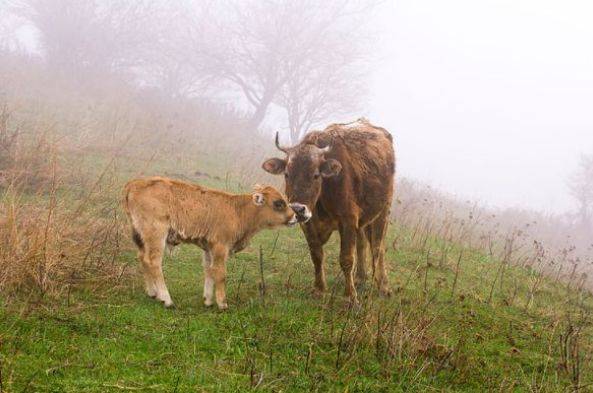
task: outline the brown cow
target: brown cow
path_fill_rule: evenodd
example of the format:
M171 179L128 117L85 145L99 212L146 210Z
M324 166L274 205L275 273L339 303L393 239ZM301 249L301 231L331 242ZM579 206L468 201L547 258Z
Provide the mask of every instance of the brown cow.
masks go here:
M365 119L360 119L352 123L330 125L323 131L313 131L307 134L299 144L290 148L280 147L276 133L276 146L286 154L286 158L272 158L263 163L262 168L272 174L285 174L286 193L296 213L307 240L315 270L315 289L320 292L325 291L326 283L323 265L324 255L322 247L335 229L339 231L341 240L340 263L345 279L345 295L356 303L356 291L353 279L353 266L355 251L357 255L357 267L356 280L362 283L366 280L365 261L369 242L371 248L373 264L373 275L380 291L387 296L390 292L384 262L384 241L393 194L395 167L395 156L391 136L385 129L374 126Z
M221 309L226 309L225 290L226 262L228 255L244 249L254 234L263 229L286 225L293 225L297 223L296 216L281 193L271 186L262 187L257 186L252 194L232 194L168 178L153 177L133 180L127 183L124 190L124 208L131 222L134 240L139 249L138 257L142 264L147 295L164 302L165 307L173 306L162 272L162 262L163 252L166 244L175 245L181 242L195 244L204 250L203 263L205 276L204 287L204 304L210 307L213 303L213 291L215 291L217 305Z

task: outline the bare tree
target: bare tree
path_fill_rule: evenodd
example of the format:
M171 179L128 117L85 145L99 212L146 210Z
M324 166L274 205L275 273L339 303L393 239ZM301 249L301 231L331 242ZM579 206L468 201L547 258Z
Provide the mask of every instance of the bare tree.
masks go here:
M93 73L106 73L120 71L136 63L143 46L150 42L149 32L151 32L149 19L154 13L149 11L157 7L149 2L138 0L122 2L111 0L106 1L84 0L19 0L15 9L37 29L41 48L48 64L75 77Z
M577 170L574 172L569 181L569 189L571 196L578 202L578 215L580 223L586 230L590 229L591 223L591 210L593 206L593 155L582 155L579 162Z
M283 87L275 103L282 107L286 112L290 134L290 138L293 143L301 139L307 130L316 125L326 122L332 117L351 113L359 109L366 97L365 76L358 72L351 59L345 59L349 54L339 54L334 51L331 56L308 60Z
M0 4L0 51L7 51L16 49L20 49L20 44L18 38L15 33L24 22L11 11L12 5L10 2L4 2Z
M352 65L364 57L360 44L363 21L363 10L368 8L367 4L345 0L321 2L310 0L271 0L265 1L253 0L229 2L216 6L211 6L207 21L203 18L190 24L192 50L196 55L196 63L200 70L213 73L225 84L241 94L251 109L248 125L256 129L264 119L271 105L276 104L285 109L294 134L300 134L305 127L343 107L350 109L354 100L348 87L344 88L344 82L349 81L356 83L364 73L354 73ZM337 99L341 87L344 95L343 99Z

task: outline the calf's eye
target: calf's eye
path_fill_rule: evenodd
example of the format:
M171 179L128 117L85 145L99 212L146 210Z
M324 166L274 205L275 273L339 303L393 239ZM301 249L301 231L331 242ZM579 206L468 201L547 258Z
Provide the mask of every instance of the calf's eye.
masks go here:
M274 209L278 210L282 210L286 208L286 203L282 200L277 200L273 202Z

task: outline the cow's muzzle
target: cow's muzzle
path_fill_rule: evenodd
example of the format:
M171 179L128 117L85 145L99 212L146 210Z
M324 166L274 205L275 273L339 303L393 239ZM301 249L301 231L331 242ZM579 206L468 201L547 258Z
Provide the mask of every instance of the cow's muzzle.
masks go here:
M295 213L297 218L298 222L303 223L307 222L310 218L311 218L312 214L308 207L306 205L299 203L290 203L289 205Z

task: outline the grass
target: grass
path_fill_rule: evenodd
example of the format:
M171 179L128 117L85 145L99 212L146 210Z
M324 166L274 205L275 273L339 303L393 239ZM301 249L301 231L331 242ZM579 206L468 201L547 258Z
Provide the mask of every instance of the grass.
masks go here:
M504 282L487 302L498 264L478 252L465 252L453 294L457 258L448 259L441 265L440 257L415 246L402 228L393 228L403 234L400 248L388 251L394 295L384 300L368 287L362 294L360 307L351 310L341 295L343 287L337 261L337 239L330 240L327 266L330 289L323 299L311 296L313 275L304 240L299 229L260 233L246 251L230 259L228 291L230 309L225 313L202 306L201 250L191 246L182 246L166 259L166 280L177 308L169 311L144 295L138 273L114 288L96 293L78 289L57 302L34 304L23 299L1 307L0 330L2 388L8 392L35 391L85 392L130 391L182 392L187 391L361 391L562 391L575 389L571 368L574 358L563 365L561 339L569 319L577 325L578 310L591 311L590 297L546 280L532 305L525 307L532 272L509 267ZM593 381L590 365L591 329L584 325L579 344L580 373L579 386L584 392ZM265 293L261 293L258 250L263 249ZM120 262L137 266L132 252L123 254ZM438 240L430 239L427 248L439 249Z
M227 293L230 309L224 312L202 306L201 250L183 245L165 260L165 278L177 308L170 311L145 296L132 245L117 208L123 181L143 173L176 175L196 179L195 171L209 174L196 180L205 185L235 191L249 184L256 166L237 159L244 172L221 167L217 155L183 156L157 154L145 146L137 150L97 149L68 150L65 145L59 160L58 182L35 193L26 191L3 194L0 216L3 272L12 272L12 285L3 288L0 310L0 392L105 392L136 391L177 392L296 391L382 392L471 391L580 392L593 390L593 338L591 294L581 288L578 275L568 286L541 273L542 255L514 249L515 234L502 242L502 255L488 236L482 252L471 247L480 237L455 219L399 210L387 238L392 298L380 298L370 283L359 292L360 305L352 309L342 296L343 280L337 259L339 248L336 234L326 246L328 291L322 298L312 296L313 268L300 229L263 232L255 238L249 248L229 260ZM15 225L1 221L13 205ZM23 276L38 272L32 284ZM53 179L53 169L42 178ZM479 221L468 218L472 227ZM15 273L17 264L23 277Z

